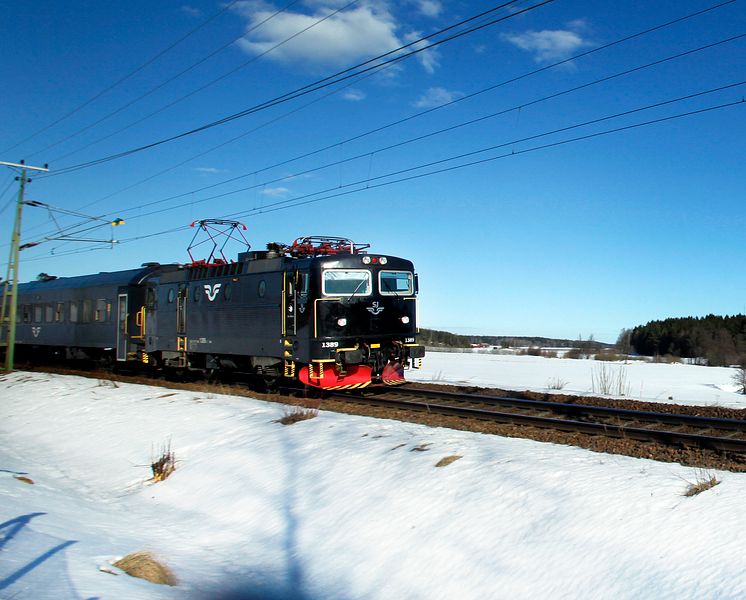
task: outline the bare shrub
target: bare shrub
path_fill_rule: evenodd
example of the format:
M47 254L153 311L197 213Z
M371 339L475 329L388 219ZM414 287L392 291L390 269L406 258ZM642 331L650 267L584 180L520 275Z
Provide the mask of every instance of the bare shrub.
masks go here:
M546 358L556 358L559 356L558 355L557 351L549 350L542 350L541 355L542 356Z
M746 394L746 363L742 363L742 365L736 369L735 373L732 376L732 380L738 388L738 393L742 394Z
M603 363L592 371L592 389L594 393L604 395L629 396L630 385L627 379L627 374L625 366L619 366L616 370L610 365Z
M443 458L438 461L435 465L435 467L444 467L458 460L463 457L460 455L451 455Z
M671 354L667 354L662 356L660 355L655 355L653 361L655 363L674 364L680 362L680 358Z
M611 352L603 352L595 355L595 360L600 361L624 361L627 357L623 355Z
M686 497L691 497L701 493L719 484L720 482L714 474L700 471L697 475L695 482L688 482L688 487L686 491L683 495Z
M306 408L299 406L295 406L285 410L283 417L276 421L284 425L288 425L296 423L300 421L311 419L318 416L318 409L314 408Z
M559 377L553 377L548 380L547 384L547 388L555 390L561 390L567 385L567 381Z
M175 469L176 460L174 452L171 449L171 439L168 443L162 446L158 458L152 458L150 466L153 474L152 480L155 482L165 481Z
M143 579L152 583L173 586L177 584L177 580L169 568L153 557L149 552L141 552L132 553L113 563L113 566L122 570L131 576Z
M583 355L580 349L578 348L572 348L564 354L564 358L573 359L580 359Z

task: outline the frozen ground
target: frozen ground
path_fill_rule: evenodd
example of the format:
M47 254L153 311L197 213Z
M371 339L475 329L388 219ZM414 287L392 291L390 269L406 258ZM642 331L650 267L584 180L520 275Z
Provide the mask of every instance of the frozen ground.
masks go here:
M70 377L20 372L0 378L0 599L178 599L298 598L302 599L651 598L743 598L746 594L746 572L743 568L746 475L714 471L721 484L694 497L683 497L688 484L706 475L679 465L595 453L576 448L323 412L313 419L285 427L277 422L286 407L250 399ZM548 376L567 379L566 391L589 391L591 362L430 354L420 378L517 388L545 387ZM708 391L707 402L736 402L726 370L664 365L627 366L647 398L672 395L678 402ZM98 570L120 556L146 548L170 566L180 583L174 589ZM170 439L179 463L168 481L147 483L152 452ZM444 468L434 466L441 458L463 456ZM19 481L17 474L33 479L33 486Z

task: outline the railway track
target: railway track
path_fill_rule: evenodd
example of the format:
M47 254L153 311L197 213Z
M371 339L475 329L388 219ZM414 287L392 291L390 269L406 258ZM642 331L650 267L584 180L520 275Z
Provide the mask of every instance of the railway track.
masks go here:
M398 388L378 394L336 393L331 397L337 400L406 411L415 411L447 416L550 429L567 432L627 439L683 447L695 447L720 453L741 455L746 459L746 421L739 420L583 405L560 402L543 401L416 389Z

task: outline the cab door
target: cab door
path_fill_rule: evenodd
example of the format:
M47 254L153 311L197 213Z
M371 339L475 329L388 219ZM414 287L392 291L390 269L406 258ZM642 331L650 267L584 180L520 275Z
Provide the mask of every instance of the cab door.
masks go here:
M295 336L297 333L297 321L296 316L297 310L296 287L296 281L297 271L285 271L283 274L283 297L282 306L283 313L282 334L285 336Z

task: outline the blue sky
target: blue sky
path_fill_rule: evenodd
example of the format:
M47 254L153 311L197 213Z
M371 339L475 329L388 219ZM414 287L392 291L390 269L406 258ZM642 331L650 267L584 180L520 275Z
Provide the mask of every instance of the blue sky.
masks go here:
M202 218L239 218L254 248L307 235L337 235L372 244L374 251L412 258L420 272L420 326L468 333L589 337L613 342L621 329L662 317L746 312L746 285L738 273L746 260L743 149L746 130L746 36L746 6L740 1L595 2L590 0L519 1L469 24L505 19L389 65L152 148L78 170L67 169L165 140L260 105L411 42L410 50L424 47L420 39L499 5L489 3L440 0L375 1L216 2L212 1L97 3L73 1L9 4L3 14L0 31L9 59L1 62L3 109L0 121L0 160L50 166L50 176L34 176L26 198L105 219L124 217L126 226L95 229L85 235L122 241L114 247L51 240L22 252L21 280L33 279L40 271L61 276L130 268L147 261L186 262L191 229L156 235ZM80 221L77 217L26 207L22 242L39 241ZM5 270L16 186L11 169L0 171L0 259Z

